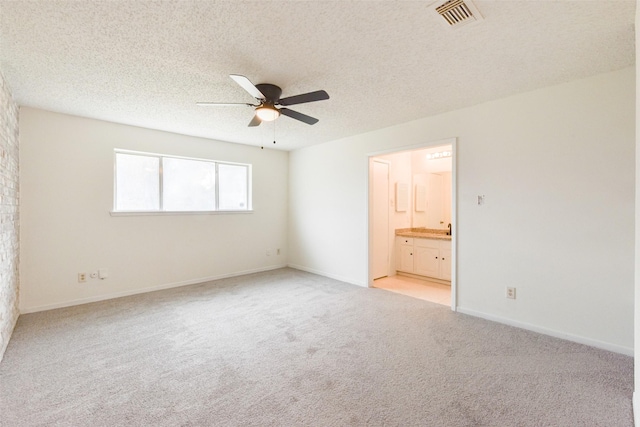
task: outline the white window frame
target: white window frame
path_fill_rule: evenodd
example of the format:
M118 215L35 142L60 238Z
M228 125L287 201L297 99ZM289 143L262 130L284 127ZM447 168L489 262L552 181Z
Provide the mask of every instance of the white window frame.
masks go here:
M110 213L113 216L155 215L196 215L227 214L239 214L252 213L252 164L241 163L200 158L187 157L154 153L135 151L120 149L114 149L113 160L113 204ZM175 211L163 210L163 158L169 158L214 163L215 165L215 210L183 211L185 210ZM159 159L159 171L158 175L159 183L159 210L118 210L116 205L117 195L117 154L136 155L147 157L154 157ZM246 201L247 209L241 210L222 210L218 209L219 203L219 191L218 168L220 164L246 167L247 173L247 199Z

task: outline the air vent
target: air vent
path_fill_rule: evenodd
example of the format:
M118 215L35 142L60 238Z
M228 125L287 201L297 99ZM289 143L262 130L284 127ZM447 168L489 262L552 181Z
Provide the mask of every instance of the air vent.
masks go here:
M482 20L482 17L470 0L450 0L445 3L435 7L435 11L444 18L449 27L457 27L472 22Z

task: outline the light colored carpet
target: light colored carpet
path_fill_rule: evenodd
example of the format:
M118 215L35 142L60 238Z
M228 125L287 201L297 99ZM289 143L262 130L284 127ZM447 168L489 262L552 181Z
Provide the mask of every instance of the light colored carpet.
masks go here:
M633 363L632 358L451 312L448 307L377 289L367 289L291 269L273 271L69 308L21 316L0 368L0 426L585 426L632 426Z

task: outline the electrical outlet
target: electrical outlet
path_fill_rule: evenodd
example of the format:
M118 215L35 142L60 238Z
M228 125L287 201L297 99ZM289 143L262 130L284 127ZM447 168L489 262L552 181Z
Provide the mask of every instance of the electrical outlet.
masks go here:
M86 273L78 273L78 281L79 283L83 283L86 282Z
M506 290L506 298L511 299L516 299L516 288L514 287L507 287Z

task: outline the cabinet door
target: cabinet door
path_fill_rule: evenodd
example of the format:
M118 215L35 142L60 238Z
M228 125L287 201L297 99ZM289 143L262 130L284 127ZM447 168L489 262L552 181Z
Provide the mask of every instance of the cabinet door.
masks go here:
M440 278L444 280L451 281L451 251L450 247L447 249L440 249L441 261L441 267Z
M414 266L413 245L399 245L399 256L397 270L409 273L413 273Z
M416 274L433 277L439 277L440 273L440 250L436 247L415 247L415 263L414 265Z

